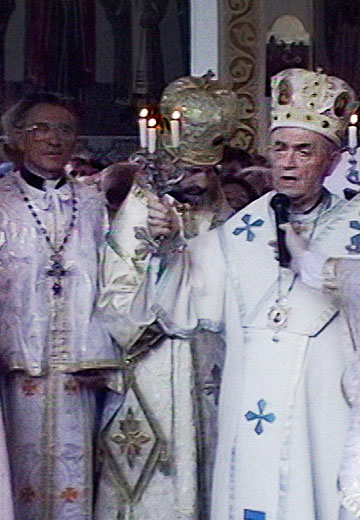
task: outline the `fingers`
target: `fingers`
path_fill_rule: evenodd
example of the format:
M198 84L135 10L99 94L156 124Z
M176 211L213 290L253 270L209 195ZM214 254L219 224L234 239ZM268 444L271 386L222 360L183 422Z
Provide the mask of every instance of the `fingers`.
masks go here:
M149 218L165 218L169 217L170 209L168 205L162 202L158 201L152 201L148 203L149 214L148 212Z
M278 225L280 226L279 227L279 228L287 233L295 233L294 229L291 223L289 222Z
M148 225L153 228L154 227L160 227L166 229L171 229L172 225L172 219L159 216L155 215L149 215L148 220Z
M277 240L270 240L268 243L268 245L274 248L277 248L278 246Z
M280 228L285 232L286 236L286 244L288 249L290 253L293 258L300 256L307 248L307 243L294 229L291 223L280 224Z
M149 229L150 233L153 238L160 238L158 237L167 238L171 238L173 235L171 228L161 225L150 225L149 223Z
M156 238L160 236L165 237L170 237L175 235L179 231L178 220L174 211L168 201L151 200L148 205L149 210L148 217L148 225L151 235Z
M153 204L152 207L149 207L148 220L148 225L151 232L153 236L166 233L166 237L172 232L173 217L169 208L161 204Z

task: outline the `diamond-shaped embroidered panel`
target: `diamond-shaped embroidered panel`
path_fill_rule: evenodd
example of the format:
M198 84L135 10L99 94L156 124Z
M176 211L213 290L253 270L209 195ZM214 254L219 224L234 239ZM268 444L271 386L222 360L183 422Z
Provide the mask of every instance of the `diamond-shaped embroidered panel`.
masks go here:
M160 456L164 450L165 444L163 435L151 412L147 407L136 385L128 389L124 403L112 421L104 437L104 444L110 455L117 472L117 476L123 488L131 502L138 500L150 480Z

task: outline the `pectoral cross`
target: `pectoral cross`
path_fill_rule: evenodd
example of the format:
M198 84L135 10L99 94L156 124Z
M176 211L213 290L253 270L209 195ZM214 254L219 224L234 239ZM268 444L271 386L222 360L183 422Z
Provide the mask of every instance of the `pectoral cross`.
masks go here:
M49 270L45 271L47 275L54 278L54 282L52 286L52 289L54 296L60 296L62 288L61 282L63 277L66 276L67 272L63 265L63 259L61 255L56 253L50 257L52 263Z

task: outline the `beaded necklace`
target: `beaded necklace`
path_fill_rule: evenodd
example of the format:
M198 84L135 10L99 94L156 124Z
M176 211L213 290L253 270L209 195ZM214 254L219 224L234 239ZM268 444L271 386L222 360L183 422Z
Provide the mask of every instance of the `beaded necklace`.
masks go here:
M15 178L15 183L21 194L25 203L29 210L38 228L44 237L47 245L52 252L50 259L51 263L50 268L46 272L46 274L54 279L52 289L54 296L60 296L62 291L62 279L67 273L64 264L63 254L65 247L68 242L75 224L78 209L77 206L77 201L75 197L75 190L73 184L70 184L72 195L72 212L69 225L67 230L60 245L53 243L46 228L40 219L34 208L34 204L29 198L19 182Z

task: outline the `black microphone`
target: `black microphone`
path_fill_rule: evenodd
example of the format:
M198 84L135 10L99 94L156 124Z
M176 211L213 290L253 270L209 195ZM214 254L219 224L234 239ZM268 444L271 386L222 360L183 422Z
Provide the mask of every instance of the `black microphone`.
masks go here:
M282 193L276 193L272 198L270 202L271 207L274 209L275 215L276 229L278 246L279 262L280 266L285 267L289 267L291 259L291 256L286 246L285 233L279 226L289 221L288 209L290 204L290 198L286 195Z

